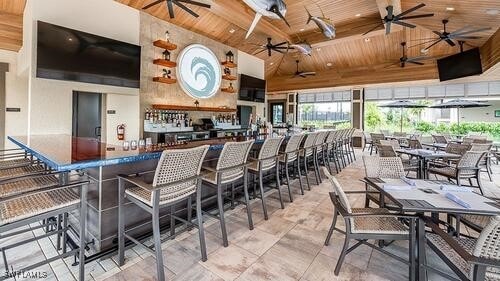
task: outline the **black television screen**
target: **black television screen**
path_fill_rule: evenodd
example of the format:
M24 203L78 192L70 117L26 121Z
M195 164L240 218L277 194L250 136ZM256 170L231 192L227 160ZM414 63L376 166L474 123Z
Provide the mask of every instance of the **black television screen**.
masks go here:
M437 60L440 81L444 81L468 76L477 75L482 73L482 68L480 56L479 48L476 48Z
M240 81L239 99L242 100L258 102L265 102L266 85L266 81L261 79L256 78L248 75L241 74Z
M135 45L51 24L44 22L38 21L37 60L37 77L50 79L76 81L81 82L126 87L139 88L140 74L140 58L141 50L140 46Z

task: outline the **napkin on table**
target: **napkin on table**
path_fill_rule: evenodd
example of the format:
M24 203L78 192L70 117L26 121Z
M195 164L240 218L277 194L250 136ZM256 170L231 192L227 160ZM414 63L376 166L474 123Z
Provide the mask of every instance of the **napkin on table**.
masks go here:
M465 208L469 209L471 208L470 204L469 204L463 200L458 196L454 194L447 192L445 195L446 198L452 201Z
M389 191L406 191L414 189L414 186L407 186L409 185L404 186L390 185L384 184L386 185L383 185L384 190Z
M464 186L452 185L440 185L440 189L443 191L447 191L462 192L471 192L473 191L469 188Z
M401 180L410 186L416 186L416 182L415 181L404 176L400 177Z

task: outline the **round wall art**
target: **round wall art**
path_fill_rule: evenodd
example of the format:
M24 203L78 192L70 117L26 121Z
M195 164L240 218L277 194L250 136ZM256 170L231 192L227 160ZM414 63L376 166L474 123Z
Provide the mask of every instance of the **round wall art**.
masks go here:
M220 63L216 55L208 48L200 44L192 44L182 50L178 58L177 67L177 75L180 82L180 85L184 92L196 99L204 99L213 97L219 91L222 76Z

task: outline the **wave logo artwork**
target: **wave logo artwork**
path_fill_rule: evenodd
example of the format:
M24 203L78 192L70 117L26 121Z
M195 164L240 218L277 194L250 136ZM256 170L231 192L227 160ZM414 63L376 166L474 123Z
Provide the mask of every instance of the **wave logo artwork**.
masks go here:
M222 75L221 72L221 67L217 57L209 48L199 44L193 44L185 48L180 54L178 59L177 74L179 78L181 89L195 99L205 99L213 97L218 91L220 87Z

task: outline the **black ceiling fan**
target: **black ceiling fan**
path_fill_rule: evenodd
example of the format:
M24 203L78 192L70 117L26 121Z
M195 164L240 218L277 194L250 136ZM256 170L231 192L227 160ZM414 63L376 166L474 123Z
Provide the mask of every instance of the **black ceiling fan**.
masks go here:
M406 51L406 42L401 42L402 52L402 57L400 57L399 62L389 65L391 66L397 64L399 64L403 69L406 65L406 63L410 63L418 65L423 65L425 64L419 61L430 59L430 57L426 56L408 57Z
M449 21L446 19L442 20L443 26L443 32L435 31L432 32L440 37L435 38L430 41L427 41L416 45L420 45L429 43L433 43L422 50L427 50L434 46L440 42L443 41L447 42L450 46L457 46L453 40L462 41L466 40L479 39L479 36L471 36L471 34L483 31L490 30L490 27L484 28L471 29L471 26L466 26L455 31L450 33L446 30L446 25Z
M394 6L390 5L386 7L387 15L383 18L381 23L376 26L363 34L363 36L377 29L385 24L386 31L386 35L390 33L391 29L391 24L395 24L411 28L415 28L416 26L412 24L403 21L403 20L414 19L418 18L431 17L435 15L433 13L429 14L422 14L410 16L406 16L406 15L419 9L426 5L422 3L401 13L397 15L394 15Z
M308 76L315 76L316 74L316 72L312 71L299 71L299 60L296 60L296 71L293 76L293 78L298 77L306 78Z
M190 4L206 8L212 7L208 4L202 3L197 1L189 0L157 0L143 7L142 9L145 10L151 7L159 4L163 2L165 2L166 3L170 18L175 18L173 5L175 4L176 5L180 8L184 10L193 16L197 18L199 15L182 3Z
M267 50L268 52L268 56L270 56L272 55L272 51L275 51L284 54L286 51L287 53L289 49L293 49L294 48L290 47L287 41L282 42L277 44L272 44L272 38L268 37L267 40L267 44L263 45L259 45L259 46L262 50L259 51L253 54L255 55L259 54Z

